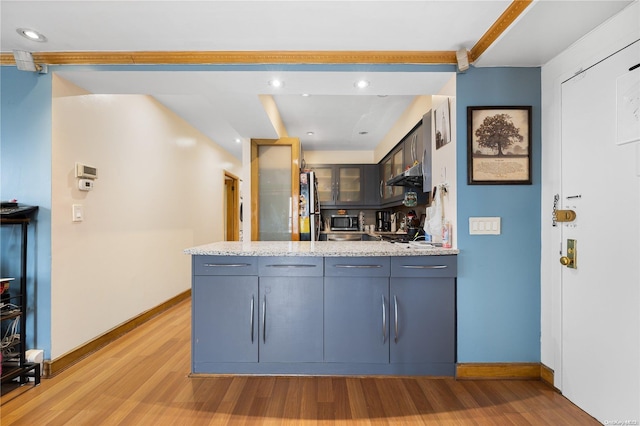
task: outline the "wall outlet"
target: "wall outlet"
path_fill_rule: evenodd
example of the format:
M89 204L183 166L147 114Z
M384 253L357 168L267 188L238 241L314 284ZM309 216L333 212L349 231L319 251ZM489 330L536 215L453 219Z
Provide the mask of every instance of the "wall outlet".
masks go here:
M501 234L501 217L469 217L469 231L470 235L497 235Z

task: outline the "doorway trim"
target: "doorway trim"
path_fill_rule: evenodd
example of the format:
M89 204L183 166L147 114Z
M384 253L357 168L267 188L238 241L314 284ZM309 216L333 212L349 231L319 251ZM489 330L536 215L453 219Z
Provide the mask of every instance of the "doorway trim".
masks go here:
M291 216L292 220L291 227L291 241L299 241L300 236L299 229L299 221L295 219L299 218L299 192L300 152L300 143L298 138L283 137L278 139L251 139L251 241L258 241L259 237L259 211L260 207L259 192L259 165L258 146L291 146Z
M239 187L240 179L235 175L225 170L224 172L225 202L225 241L239 241L240 217L240 194Z

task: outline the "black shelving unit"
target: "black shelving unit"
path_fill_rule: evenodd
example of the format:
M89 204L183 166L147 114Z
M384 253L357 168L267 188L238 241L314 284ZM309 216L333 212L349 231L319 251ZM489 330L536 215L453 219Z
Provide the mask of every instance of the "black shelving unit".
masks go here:
M2 395L28 382L30 377L34 377L34 387L39 384L41 375L40 364L26 361L26 323L27 301L27 237L28 226L38 209L38 206L11 205L7 206L3 205L0 212L0 224L4 226L19 226L21 230L20 267L19 287L17 292L10 289L2 294L0 313L0 321L4 330L11 326L12 322L17 320L19 325L17 331L19 338L14 338L8 346L2 349L2 367L0 391Z

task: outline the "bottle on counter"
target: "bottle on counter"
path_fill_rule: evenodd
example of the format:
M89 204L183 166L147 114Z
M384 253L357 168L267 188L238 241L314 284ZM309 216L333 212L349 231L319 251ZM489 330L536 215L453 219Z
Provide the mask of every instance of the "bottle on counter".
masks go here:
M445 248L451 248L452 246L451 233L451 225L449 221L445 221L442 228L442 247Z

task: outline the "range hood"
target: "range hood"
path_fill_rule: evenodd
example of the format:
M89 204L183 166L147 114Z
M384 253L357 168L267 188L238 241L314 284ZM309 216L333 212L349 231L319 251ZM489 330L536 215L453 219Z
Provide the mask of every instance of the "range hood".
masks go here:
M423 174L422 165L423 164L419 163L406 170L402 173L389 179L386 183L387 186L401 186L417 188L423 188Z

